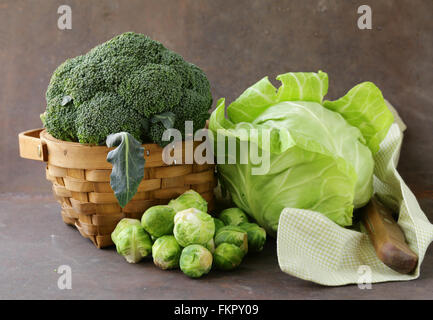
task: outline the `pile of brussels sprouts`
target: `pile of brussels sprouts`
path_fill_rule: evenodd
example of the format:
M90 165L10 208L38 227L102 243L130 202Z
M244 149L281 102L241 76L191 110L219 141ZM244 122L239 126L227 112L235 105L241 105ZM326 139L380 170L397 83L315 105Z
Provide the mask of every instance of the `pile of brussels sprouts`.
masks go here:
M236 207L224 210L220 213L219 218L214 218L207 213L207 202L195 190L190 190L172 200L166 205L160 205L154 206L145 211L141 220L126 218L122 219L117 225L111 236L118 252L130 263L136 263L151 254L155 265L162 269L174 269L179 267L187 275L192 278L198 278L210 271L212 267L222 270L231 270L239 266L247 252L258 252L262 250L266 240L266 231L255 223L250 223L245 213Z

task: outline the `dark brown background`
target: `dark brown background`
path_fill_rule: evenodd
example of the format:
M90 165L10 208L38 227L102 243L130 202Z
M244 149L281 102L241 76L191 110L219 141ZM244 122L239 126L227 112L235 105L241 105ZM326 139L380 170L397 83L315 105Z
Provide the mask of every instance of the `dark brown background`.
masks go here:
M133 31L148 34L184 56L188 60L200 66L209 76L215 101L220 97L235 98L247 87L266 74L274 78L277 74L292 71L316 71L320 69L328 72L330 79L330 90L328 98L337 98L360 81L371 80L381 88L385 97L392 102L408 126L399 167L401 174L419 197L429 197L433 189L433 89L433 0L381 0L369 1L373 11L373 30L358 30L357 25L357 7L367 1L328 0L258 1L214 1L206 0L170 1L107 0L91 1L54 0L36 1L1 0L0 8L0 192L48 193L51 185L44 180L43 164L18 158L17 132L41 126L39 116L44 109L44 94L52 72L65 59L85 52L94 46L122 32ZM61 31L57 27L57 7L62 4L69 4L72 9L72 30Z

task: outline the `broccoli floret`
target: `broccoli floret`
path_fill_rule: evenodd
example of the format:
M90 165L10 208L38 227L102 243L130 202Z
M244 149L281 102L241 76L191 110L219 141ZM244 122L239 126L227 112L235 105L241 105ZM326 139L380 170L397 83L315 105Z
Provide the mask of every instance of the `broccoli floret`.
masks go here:
M154 40L147 36L131 32L127 32L113 38L110 40L93 48L88 54L94 60L100 59L101 61L113 56L126 57L132 57L141 62L142 66L151 63L159 64L162 57L162 53L167 49L159 42Z
M195 65L193 64L189 64L191 68L192 77L191 84L191 89L197 93L199 95L205 98L207 103L208 103L208 107L209 109L212 103L212 97L210 89L210 85L208 80L204 72Z
M100 144L105 142L107 136L110 134L124 131L129 133L140 141L141 130L142 130L140 121L140 115L131 108L125 108L125 104L122 98L115 93L99 92L90 100L82 104L78 109L76 115L76 122L78 141L81 143L96 144Z
M126 131L143 142L149 138L154 142L161 144L162 133L165 129L161 123L152 123L151 119L155 115L169 111L176 115L174 127L184 132L184 120L194 120L194 128L198 129L204 126L205 121L209 116L208 111L212 102L209 83L204 73L196 66L187 62L178 54L166 48L160 43L140 34L127 32L95 47L86 54L66 61L55 70L46 93L47 109L42 117L44 125L50 134L59 139L84 143L99 144L104 142L107 135L120 131Z
M146 118L158 113L168 110L179 103L181 97L182 91L181 87L182 81L179 75L169 66L154 64L148 64L143 68L136 71L123 81L119 89L119 93L125 100L125 101Z
M132 73L143 68L142 62L134 57L130 56L114 56L106 59L100 65L102 70L101 72L108 90L111 91L119 92L119 88L120 84L125 80L123 79L130 77Z
M184 140L185 138L185 121L193 121L194 131L204 128L206 121L209 117L208 111L212 102L212 98L202 96L190 89L185 89L180 102L172 111L176 115L174 127L180 131ZM152 141L162 146L166 145L171 141L162 141L162 137L163 133L166 129L161 122L151 124L149 135Z
M82 56L78 56L72 59L68 59L64 62L56 69L51 78L46 94L46 99L48 104L53 103L59 99L66 95L65 86L66 86L66 82L71 76L70 74L73 69L83 61L84 57Z
M64 100L59 96L50 99L48 104L43 119L44 125L48 132L56 138L61 140L70 141L77 141L75 122L76 112L75 106L70 102L62 105Z
M65 83L65 90L73 99L75 105L77 106L91 99L97 92L106 90L105 81L103 74L103 68L101 68L99 63L86 57L83 61L70 71L70 78L67 79Z
M182 89L191 88L192 82L192 71L189 63L187 62L178 54L169 50L165 50L162 55L161 64L169 66L177 72L181 78L182 82Z

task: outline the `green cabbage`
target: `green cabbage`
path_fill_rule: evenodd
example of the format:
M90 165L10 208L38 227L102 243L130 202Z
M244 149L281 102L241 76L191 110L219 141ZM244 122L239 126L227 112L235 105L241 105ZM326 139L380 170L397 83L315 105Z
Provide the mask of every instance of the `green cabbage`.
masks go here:
M373 193L372 185L374 164L373 157L393 121L393 115L387 108L380 90L370 82L359 84L344 97L336 101L322 101L328 90L328 75L320 71L316 73L288 73L276 77L282 84L278 91L266 77L249 88L227 108L228 119L225 115L225 99L220 99L210 119L209 129L213 132L220 181L230 193L236 205L251 216L271 234L275 234L282 209L288 207L314 210L320 212L341 226L351 226L353 209L366 205ZM270 162L264 173L260 173L262 164L256 162L249 152L240 152L243 143L251 147L255 144L262 156L268 154ZM220 139L217 134L225 138L236 138L236 155L227 151L229 147L217 148Z

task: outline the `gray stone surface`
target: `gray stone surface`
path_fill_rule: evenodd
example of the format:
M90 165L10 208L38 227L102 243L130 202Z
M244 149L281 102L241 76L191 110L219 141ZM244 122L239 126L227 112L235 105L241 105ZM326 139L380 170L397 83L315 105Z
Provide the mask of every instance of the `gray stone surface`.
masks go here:
M292 277L280 271L277 262L275 240L270 240L261 254L247 256L240 268L232 272L221 272L213 270L209 275L197 280L189 279L179 271L163 271L155 267L152 261L148 260L135 265L129 264L111 248L99 250L88 240L81 237L77 230L64 224L61 219L59 205L47 196L31 196L20 194L5 194L0 197L0 299L245 299L249 300L256 299L433 299L433 257L431 247L423 264L421 277L416 281L373 284L372 290L361 290L355 285L339 287L325 287ZM59 275L54 271L61 265L69 265L72 270L72 290L59 290L57 286ZM420 203L431 210L433 202Z

